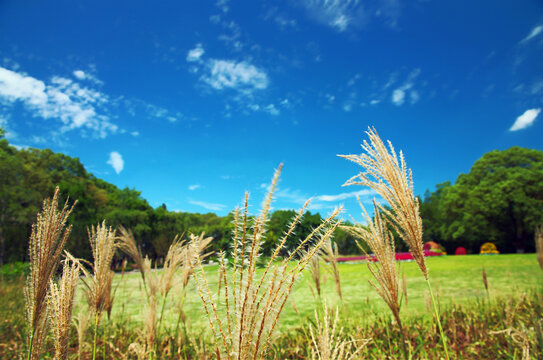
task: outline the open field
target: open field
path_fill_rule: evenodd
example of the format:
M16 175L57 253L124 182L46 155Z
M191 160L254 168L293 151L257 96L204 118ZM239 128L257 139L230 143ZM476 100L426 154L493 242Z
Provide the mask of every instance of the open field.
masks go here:
M539 269L535 254L487 255L433 257L427 259L434 287L439 294L443 323L450 343L451 358L456 359L524 359L521 354L526 348L530 355L525 359L538 359L541 353L542 309L543 272ZM323 292L328 305L338 305L340 309L340 326L357 342L372 338L360 355L361 359L399 358L401 337L395 326L391 326L390 312L368 283L370 275L365 264L361 263L339 264L345 308L339 301L333 280L329 275ZM136 358L128 349L130 344L137 342L144 328L143 319L145 296L139 272L130 272L121 277L118 273L113 282L118 286L110 321L105 316L98 332L98 350L97 359ZM187 299L184 308L187 320L186 339L173 337L179 316L177 309L179 290L175 287L166 301L164 321L158 346L164 351L158 358L171 359L214 359L213 351L209 349L211 341L209 328L193 278L188 285ZM314 323L314 310L322 308L311 292L307 283L309 276L305 272L294 287L292 294L283 311L268 358L279 359L307 359L311 341L307 330L310 323ZM438 333L432 330L433 319L428 307L427 287L415 263L403 262L401 267L406 276L408 292L408 305L403 304L402 311L410 352L417 359L441 359L443 352ZM18 359L25 351L24 301L22 295L22 280L1 282L0 293L0 359ZM78 317L80 311L87 312L87 307L81 284L78 290L74 315ZM75 359L79 347L75 327L71 329L69 359ZM91 359L92 327L87 332L81 359ZM206 267L212 291L217 291L217 265ZM488 277L490 302L483 285L482 273L483 265ZM294 309L293 302L299 314Z
M487 295L482 280L482 268L484 267L488 278L490 298L513 295L543 286L543 273L539 268L535 254L509 254L505 255L478 255L431 257L427 259L433 286L437 289L441 305L462 304L485 300ZM339 265L345 306L349 314L359 316L361 320L370 320L374 314L388 314L388 309L368 282L371 277L365 263L344 263ZM141 323L145 296L141 283L141 278L138 272L126 273L121 281L121 275L115 275L114 286L119 284L112 313L113 320L123 319L135 324ZM319 302L312 294L307 283L311 278L305 271L304 276L299 279L281 316L279 328L292 327L300 324L300 317L312 316ZM428 288L415 262L401 262L401 268L407 279L408 304L402 307L402 316L424 315L431 319L431 313L427 310ZM194 281L191 279L184 308L189 320L195 328L208 328ZM179 315L176 306L179 293L175 288L170 294L165 309L164 321L169 326L174 326ZM323 293L329 305L340 305L334 282L328 273ZM211 265L206 268L212 290L217 291L217 266ZM78 305L84 304L79 291ZM298 315L292 306L294 302Z

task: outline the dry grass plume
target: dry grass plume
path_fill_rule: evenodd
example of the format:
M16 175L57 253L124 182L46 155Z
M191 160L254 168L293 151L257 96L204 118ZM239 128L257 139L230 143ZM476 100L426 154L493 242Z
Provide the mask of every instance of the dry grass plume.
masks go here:
M269 260L262 271L257 272L257 263L262 242L266 234L266 225L273 195L281 170L282 164L275 173L271 184L271 188L263 204L260 215L251 219L248 215L248 194L246 193L242 212L235 211L234 218L235 226L233 242L231 270L224 253L219 253L219 262L221 270L221 281L224 289L221 299L216 298L210 288L200 257L194 256L193 260L194 274L204 309L207 315L213 336L216 340L216 356L220 359L264 359L270 345L273 331L297 277L326 240L330 238L339 223L335 218L339 211L335 211L305 238L301 240L298 247L285 258L279 261L279 255L283 250L287 240L293 233L310 201L308 201L297 214L283 236L279 241ZM199 242L194 236L190 246L197 247Z
M32 227L32 231L29 243L30 272L27 278L24 290L27 324L29 329L28 350L28 359L38 359L40 355L47 332L48 312L48 305L47 298L50 282L58 266L60 257L67 239L71 231L71 226L65 226L75 204L68 208L68 199L60 212L58 206L60 192L57 186L52 199L44 200L41 212L37 213L37 221Z
M382 141L374 128L370 128L367 132L370 142L364 140L362 147L365 153L358 155L339 155L362 166L365 170L347 181L343 186L354 185L368 186L383 198L390 205L391 211L381 207L381 209L400 236L408 245L412 255L426 279L428 279L428 274L424 256L422 237L423 233L422 222L419 212L419 204L418 199L414 197L412 171L408 169L402 152L399 153L399 160L391 141L388 142L388 148Z
M309 329L311 340L311 360L350 360L355 359L358 354L370 340L365 340L357 348L354 340L346 340L342 327L338 325L339 321L339 313L337 307L335 312L330 311L325 302L324 309L323 320L320 319L316 310L315 313L315 329L310 323Z
M58 360L66 359L68 355L68 347L75 291L78 283L80 272L80 265L78 261L73 259L64 261L62 275L59 281L58 285L51 279L50 290L48 298L51 315L51 330L53 335L55 350L55 359Z
M336 290L341 300L343 301L342 293L341 288L341 284L339 270L337 260L339 256L338 248L336 244L332 244L332 241L328 241L323 245L324 259L329 262L331 272L336 286Z

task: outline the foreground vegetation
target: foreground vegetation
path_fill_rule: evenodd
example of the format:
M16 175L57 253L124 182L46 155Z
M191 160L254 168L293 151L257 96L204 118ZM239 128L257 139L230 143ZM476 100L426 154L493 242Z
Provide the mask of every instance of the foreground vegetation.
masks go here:
M451 256L427 259L438 289L442 319L450 344L452 358L465 359L523 359L522 352L529 352L529 359L541 359L543 342L543 273L539 270L535 254L522 255L472 256ZM401 357L399 346L402 338L392 325L386 307L367 281L371 276L363 263L339 265L344 302L340 301L330 274L323 288L323 298L331 309L339 308L339 323L345 335L361 343L366 339L372 339L361 349L360 357L375 359ZM104 318L104 325L98 335L98 359L136 358L136 354L128 352L129 345L136 341L144 320L143 302L145 297L138 272L116 274L113 285L119 285L110 320ZM189 358L213 359L212 342L195 284L191 283L187 291L182 329L176 338L175 327L179 314L179 283L171 292L164 318L165 332L158 338L160 358L169 359ZM314 310L318 310L321 317L323 302L313 296L307 283L311 276L306 272L293 288L292 299L284 309L277 334L273 341L270 358L281 359L309 359L311 344L309 325L315 326ZM431 330L433 324L427 289L413 261L400 265L406 276L408 292L407 304L403 306L404 325L409 341L413 358L439 359L442 353L437 332ZM24 341L25 337L21 272L16 271L3 277L0 292L0 359L16 359L24 355ZM78 337L74 326L70 337L69 358L78 358ZM92 331L86 331L82 359L91 359ZM74 314L79 317L81 311L87 311L80 282ZM482 275L483 266L487 274L489 294L485 290ZM217 277L211 277L209 286L216 290ZM216 274L217 265L209 265L209 273Z
M489 342L492 356L511 353L514 359L519 348L525 360L541 351L541 289L528 293L515 284L515 290L521 294L491 303L489 272L495 268L481 266L481 277L486 296L467 310L458 307L456 302L448 305L446 312L441 312L443 294L423 251L423 221L420 216L420 201L414 196L412 175L401 152L398 156L391 143L385 144L372 127L367 132L369 140L362 143L363 155L340 155L360 165L363 170L345 182L344 186L368 186L385 201L386 205L373 201L373 217L360 202L366 224L344 224L338 218L340 207L302 235L298 234L309 200L295 214L278 238L271 241L267 238L270 207L282 166L275 171L269 190L258 215L249 215L249 193L245 194L243 205L232 213L231 249L215 253L216 269L203 263L209 260L212 237L190 234L184 239L175 236L168 249L160 272L147 253L143 253L130 229L107 226L105 220L87 230L93 261L76 258L64 249L73 227L67 223L74 206L67 201L60 207L60 192L58 186L52 198L44 201L29 238L29 268L23 288L26 317L22 335L28 360L38 360L54 346L54 359L63 360L69 358L74 322L77 333L77 357L83 359L88 344L91 359L129 356L145 359L194 357L234 360L298 357L327 360L351 360L364 355L374 357L402 357L406 360L416 357L462 358L465 351L481 341L462 346L456 341L470 336L507 335L519 346ZM373 309L367 295L365 306L357 309L358 300L348 301L356 289L342 289L338 247L331 239L338 228L353 236L360 249L375 256L366 262L369 282L390 312ZM122 303L120 316L112 316L120 285L125 285L126 258L122 263L121 278L116 281L112 265L117 250L131 259L138 268L144 293L139 298L143 313L141 326L133 329L133 309L126 310L126 301ZM419 282L418 295L411 298L420 302L420 282L427 286L429 297L425 302L431 321L414 311L406 313L409 301L407 273L396 260L396 237L408 247ZM298 310L294 293L306 269L309 274L307 283L316 303L303 309L314 308L314 320ZM293 333L277 337L276 332L288 299L298 319ZM187 301L193 292L198 294L206 325L187 319ZM323 267L329 268L339 300L333 305L326 296ZM543 270L543 233L539 228L535 231L539 265ZM498 312L497 323L509 325L507 329L495 330L494 312ZM455 279L461 274L461 267L455 266L452 274L441 273ZM76 299L75 294L81 280L84 297ZM86 298L87 307L79 306L77 317L73 315L74 304L82 304ZM483 314L477 325L473 325L474 311ZM92 332L92 343L87 343L88 332ZM55 276L62 264L62 276ZM517 327L515 311L520 318ZM193 309L194 318L201 319ZM369 322L359 320L365 315Z

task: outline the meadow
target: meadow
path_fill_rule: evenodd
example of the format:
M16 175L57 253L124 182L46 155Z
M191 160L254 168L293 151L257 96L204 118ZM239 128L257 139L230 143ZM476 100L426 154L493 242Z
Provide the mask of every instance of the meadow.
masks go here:
M453 341L450 345L455 359L484 359L493 357L508 359L538 359L541 355L541 338L537 339L537 324L543 322L543 272L539 268L535 254L445 256L428 258L427 262L438 296L443 319L455 316L472 322L456 330L460 333L472 333L472 341L465 343L466 339ZM341 325L353 339L374 339L362 351L359 358L395 358L401 356L398 349L399 333L385 330L391 325L389 310L369 283L371 276L365 263L340 263L339 267L343 302L339 299L333 279L325 267L330 266L323 262L321 266L325 281L320 298L312 293L309 284L312 280L308 271L304 271L294 286L290 299L281 316L270 358L311 358L308 350L312 344L308 332L309 324L315 325L315 311L322 313L324 301L330 309L338 308ZM142 331L145 320L145 295L139 271L132 271L124 274L116 273L112 286L117 289L110 319L104 319L100 331L97 359L136 358L128 349ZM214 358L213 352L205 349L212 348L213 341L195 282L191 280L188 285L184 304L186 340L175 340L173 335L179 316L180 284L176 283L166 302L161 347L166 347L166 352L156 358L184 358ZM407 287L407 302L403 302L401 313L413 345L412 358L439 359L441 351L437 333L432 337L426 327L431 327L432 319L428 290L416 264L411 262L400 262L401 273L405 275ZM3 279L0 291L0 357L4 359L18 359L24 352L25 330L23 308L22 277ZM524 343L512 339L512 324L532 332L528 358L522 355ZM88 312L83 285L80 280L77 291L74 312L76 319ZM210 288L217 290L218 264L206 265ZM74 325L68 358L78 358L78 337ZM90 359L91 332L87 331L82 359ZM176 354L169 342L185 342L182 353ZM485 288L482 275L483 267L487 275L488 293ZM52 358L46 354L43 358Z
M453 304L469 304L499 297L506 297L543 287L543 272L539 268L535 254L505 254L501 255L475 255L431 257L426 260L435 286L439 295L441 306L447 307ZM362 321L366 321L375 316L386 314L388 309L370 284L371 276L365 263L339 263L341 285L344 301L340 301L333 278L323 266L322 273L326 281L323 287L322 299L313 295L308 284L311 280L309 273L305 270L293 288L289 302L283 311L279 325L283 329L297 326L305 318L313 317L314 310L319 308L324 298L331 307L344 307L349 316L356 316ZM145 296L140 275L137 271L122 275L116 274L113 286L118 288L111 316L113 321L128 321L135 325L143 323L143 307ZM425 281L420 275L420 271L414 262L401 262L400 267L406 278L408 299L407 304L402 306L402 316L423 316L431 318L432 314L428 309L429 296ZM188 287L184 310L193 327L198 330L207 328L207 321L203 313L200 299L195 283L191 282ZM178 316L177 300L180 296L179 289L170 293L165 307L164 323L169 326L174 326ZM212 289L217 289L218 265L210 265L205 268L210 274L208 280ZM483 266L487 274L489 289L488 295L483 284L482 272ZM84 304L83 292L79 291L80 298L75 304Z

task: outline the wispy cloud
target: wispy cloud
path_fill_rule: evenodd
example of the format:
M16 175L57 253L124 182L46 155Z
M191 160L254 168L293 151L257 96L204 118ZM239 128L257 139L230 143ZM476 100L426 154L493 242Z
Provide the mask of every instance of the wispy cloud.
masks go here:
M205 52L202 46L200 43L196 45L194 49L189 50L186 57L186 61L189 62L197 62L201 61L201 57L203 56Z
M149 116L154 117L152 118L163 119L168 120L168 121L173 123L185 117L183 115L181 112L172 112L162 107L148 103L144 103Z
M121 154L116 151L112 151L109 156L109 161L108 159L107 164L111 165L116 173L119 174L124 168L124 161L121 155Z
M109 117L99 113L98 107L108 102L108 96L98 91L81 85L68 78L54 76L48 83L25 74L0 67L0 101L8 106L18 102L22 103L27 110L31 112L33 116L48 119L58 119L62 122L61 132L77 129L90 129L94 135L104 139L108 134L117 132L118 127L110 121Z
M420 97L418 91L414 89L416 79L420 73L420 69L414 69L408 76L408 77L404 83L392 91L391 100L394 105L398 106L402 106L408 99L412 105L419 101Z
M270 114L271 115L276 116L280 115L280 110L276 108L274 104L270 104L264 107L264 111Z
M269 82L268 76L265 71L245 61L237 62L233 60L222 60L212 59L207 63L208 73L200 78L206 83L214 89L218 90L229 89L244 90L249 91L267 89Z
M103 82L90 72L86 72L82 70L75 70L73 73L74 77L79 80L85 81L85 80L93 83L99 85L103 85Z
M534 27L530 33L523 39L519 42L522 44L526 43L527 42L536 37L542 33L543 33L543 25L539 25L539 26Z
M535 109L532 109L526 110L523 114L519 116L509 130L510 131L516 131L527 128L533 124L541 111L540 107Z
M400 13L400 5L398 0L379 0L371 2L363 2L359 0L302 0L300 3L306 10L309 17L319 23L333 28L339 32L344 32L350 29L359 29L367 25L371 18L379 19L392 27L396 26Z
M200 184L192 184L194 185L189 185L188 188L190 191L193 191L202 187Z
M318 201L329 202L342 201L351 198L356 198L357 196L362 197L374 195L376 194L373 190L367 189L366 189L358 191L341 193L334 195L322 195L316 196L312 199L314 199Z
M222 211L226 209L226 205L215 203L204 202L204 201L189 200L189 203L193 205L199 206L208 210L213 211Z
M330 26L340 32L346 31L349 27L359 27L366 21L367 15L364 8L358 0L305 0L301 3L306 9L309 17L315 21L324 25Z

